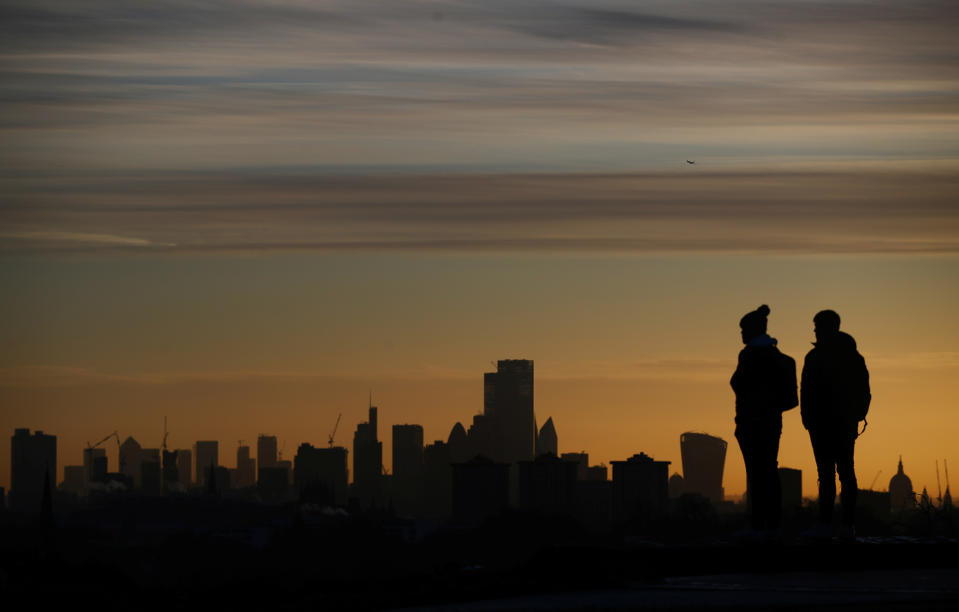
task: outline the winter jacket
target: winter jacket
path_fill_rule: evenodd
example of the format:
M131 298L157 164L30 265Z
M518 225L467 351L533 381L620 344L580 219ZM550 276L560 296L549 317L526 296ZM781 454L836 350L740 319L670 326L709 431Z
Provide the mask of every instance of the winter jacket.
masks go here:
M803 425L807 429L822 427L838 427L855 423L865 419L871 400L868 371L864 359L857 350L856 343L851 335L839 331L835 336L820 340L806 356L801 377L801 413Z
M780 352L774 339L767 335L753 340L739 352L738 364L730 382L736 396L736 424L752 423L756 424L767 423L771 425L781 424L781 413L798 405L795 362L791 357Z

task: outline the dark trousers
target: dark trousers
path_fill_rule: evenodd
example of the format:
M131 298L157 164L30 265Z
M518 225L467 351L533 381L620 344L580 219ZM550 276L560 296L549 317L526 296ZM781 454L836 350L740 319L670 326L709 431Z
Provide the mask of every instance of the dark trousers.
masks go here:
M757 530L778 528L781 523L782 506L781 495L781 488L778 470L778 454L781 432L781 423L742 423L737 425L735 434L740 446L745 464L751 509L751 527Z
M836 492L835 476L838 471L841 488L842 524L853 526L855 519L855 509L858 485L854 469L854 446L857 435L857 424L843 424L834 426L810 428L809 433L818 472L820 519L821 523L831 523L832 519Z

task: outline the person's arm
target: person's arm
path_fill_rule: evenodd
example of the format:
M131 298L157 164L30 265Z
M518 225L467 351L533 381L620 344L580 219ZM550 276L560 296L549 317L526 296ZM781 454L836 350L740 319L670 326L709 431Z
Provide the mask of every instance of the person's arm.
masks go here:
M800 408L802 423L806 429L810 429L813 401L812 397L814 382L814 364L815 360L813 351L810 351L805 358L801 375L800 388Z
M865 406L867 411L871 403L871 391L869 381L869 373L864 360L860 355L860 359L862 360L862 368L864 379Z
M783 396L785 401L782 410L784 412L797 406L799 402L798 395L796 372L796 364L794 359L787 355L783 354L782 359L784 393Z
M741 391L744 377L743 370L743 351L740 351L737 362L737 366L730 380L730 384L734 392L738 395Z

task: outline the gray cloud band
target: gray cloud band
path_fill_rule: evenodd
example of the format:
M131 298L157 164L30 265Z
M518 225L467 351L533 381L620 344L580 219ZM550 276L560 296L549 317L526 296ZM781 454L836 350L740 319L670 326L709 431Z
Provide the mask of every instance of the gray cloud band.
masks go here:
M494 175L335 176L168 173L121 178L93 175L24 183L24 179L0 179L7 195L19 187L23 192L0 210L5 230L0 236L1 251L212 252L229 250L620 251L626 252L945 253L959 252L959 181L952 172L768 172L745 173L576 174Z
M375 2L160 1L13 0L0 6L0 251L118 252L245 249L549 250L851 252L955 252L956 228L954 165L958 156L959 6L953 2L649 2L639 5L626 0ZM776 171L712 173L711 169L784 165L796 161L827 167L860 160L917 163L941 170L799 174ZM624 172L682 166L687 158L701 160L682 175ZM423 176L382 176L414 170ZM598 168L608 175L572 174Z

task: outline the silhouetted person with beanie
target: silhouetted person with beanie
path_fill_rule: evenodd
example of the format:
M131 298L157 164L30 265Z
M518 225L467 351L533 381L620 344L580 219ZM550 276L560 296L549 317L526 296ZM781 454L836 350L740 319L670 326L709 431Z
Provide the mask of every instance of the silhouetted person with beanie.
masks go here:
M767 318L770 311L769 306L764 305L744 315L740 322L744 347L739 354L737 367L730 382L736 396L735 434L744 458L751 503L750 536L758 536L765 532L767 536L778 537L781 520L781 494L778 470L778 454L782 425L782 412L798 405L795 360L779 351L776 340L767 334Z
M808 430L817 466L819 486L819 524L806 535L821 539L831 538L833 510L836 493L835 476L837 472L841 483L842 514L839 537L846 540L855 540L855 507L858 486L854 469L854 443L859 434L858 422L865 419L871 399L868 370L852 336L840 331L840 316L832 310L822 310L814 316L816 343L806 356L801 379L801 412L803 425Z

